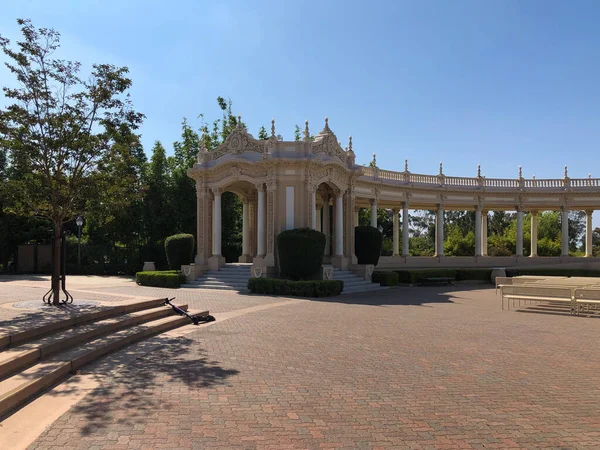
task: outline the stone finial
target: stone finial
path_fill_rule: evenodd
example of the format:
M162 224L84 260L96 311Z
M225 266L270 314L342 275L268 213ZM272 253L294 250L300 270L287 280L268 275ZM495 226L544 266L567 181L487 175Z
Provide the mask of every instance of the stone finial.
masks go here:
M353 149L352 136L349 136L348 150L349 152L353 152Z
M532 178L533 178L534 181L536 178L536 177L534 174Z
M482 165L478 164L477 171L477 177L480 178L481 176L481 166Z
M440 162L439 169L439 175L443 175L443 164L444 163Z
M323 132L331 132L331 131L328 124L328 117L325 117L325 125L322 131Z
M304 135L304 139L305 141L309 141L310 140L309 123L307 119L305 122Z
M275 122L274 118L272 118L271 123L271 136L273 137L277 136L275 134Z
M519 169L519 179L520 179L524 178L522 176L522 167L520 164Z
M564 178L568 178L568 168L566 164L564 167Z
M373 156L372 165L376 167L377 163L376 162L376 153L373 153Z
M405 159L404 166L404 172L408 172L408 159Z
M237 121L236 128L238 129L242 129L242 124L241 115L238 115L237 117Z
M591 173L589 173L588 176L589 179L593 178L592 177Z
M202 153L207 151L206 144L206 134L207 133L203 132L200 139L200 153Z

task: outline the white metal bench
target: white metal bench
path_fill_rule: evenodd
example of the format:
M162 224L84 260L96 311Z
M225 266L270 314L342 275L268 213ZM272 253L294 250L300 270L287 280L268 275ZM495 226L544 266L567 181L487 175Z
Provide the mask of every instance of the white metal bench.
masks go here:
M502 309L504 309L504 301L507 300L507 308L510 309L510 301L513 300L513 306L515 301L540 302L555 302L568 303L572 314L575 313L574 290L580 286L549 285L529 284L520 284L518 285L506 285L500 286L502 298Z

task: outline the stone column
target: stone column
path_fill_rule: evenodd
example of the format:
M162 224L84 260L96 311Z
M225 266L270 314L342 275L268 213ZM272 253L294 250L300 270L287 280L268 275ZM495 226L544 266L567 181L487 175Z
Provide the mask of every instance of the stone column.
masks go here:
M311 215L311 228L315 230L317 229L317 222L316 195L316 191L313 187L310 190L310 198L311 206L310 206L312 214Z
M246 196L243 199L243 206L242 217L243 221L242 246L242 254L239 259L239 262L245 262L243 263L251 262L252 258L250 254L250 209L249 200Z
M371 225L372 227L377 228L377 200L375 199L371 201Z
M257 220L257 256L264 257L266 253L266 247L265 242L266 234L265 223L266 213L265 194L263 184L256 185L258 191L258 195Z
M517 226L516 249L516 256L523 256L523 213L520 207L517 210Z
M475 256L481 256L482 244L482 209L481 205L476 207L475 226Z
M438 257L444 256L444 211L443 204L439 204L436 216L436 220L435 224L436 228L436 252L435 256L440 256Z
M324 200L323 213L323 232L326 238L325 255L330 255L330 248L331 246L330 239L331 241L330 234L331 227L330 222L330 215L329 195L325 194Z
M357 208L354 213L354 227L359 226L359 219L360 215L359 214L360 210L361 209Z
M537 257L537 250L538 244L537 246L538 234L538 212L534 210L531 213L531 248L530 257Z
M322 207L317 210L317 217L316 230L322 232L322 215L323 209Z
M196 192L197 198L197 234L196 238L197 250L196 256L194 262L201 270L205 270L211 253L212 246L212 242L210 238L210 232L212 225L210 219L212 215L210 209L210 193L208 189L200 186L197 182ZM199 271L195 275L200 276Z
M592 254L593 244L593 229L592 222L593 210L586 210L586 237L585 241L586 245L585 256L588 257L592 257L593 253Z
M402 216L402 222L403 220L402 229L402 256L409 256L409 215L408 210L409 212L409 207L408 202L404 202Z
M481 255L484 256L488 256L488 221L488 211L483 211L482 214L482 234L481 251Z
M396 208L392 210L393 216L393 256L398 256L399 254L399 212Z
M222 218L221 209L221 193L219 189L213 189L214 198L213 209L213 256L221 256L221 234L222 230L221 223Z
M209 270L217 270L225 265L225 259L221 254L221 236L222 232L221 221L222 217L221 212L221 190L217 188L213 188L212 191L214 196L213 205L213 229L212 233L213 243L213 254L209 260Z
M344 192L342 191L336 194L335 217L336 226L335 231L335 256L343 256L343 198Z
M562 256L569 256L569 245L568 222L568 216L569 210L566 206L561 208L561 217L562 239L562 253L561 251Z

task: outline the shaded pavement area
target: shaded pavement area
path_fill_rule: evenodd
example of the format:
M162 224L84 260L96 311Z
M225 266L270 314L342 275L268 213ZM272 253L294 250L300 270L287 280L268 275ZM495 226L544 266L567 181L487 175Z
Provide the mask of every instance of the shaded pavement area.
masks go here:
M137 448L238 448L254 449L281 448L429 448L433 449L488 448L594 448L600 447L600 351L595 344L600 334L600 319L502 310L493 288L457 286L401 288L369 294L356 294L328 300L297 300L284 303L285 299L187 290L178 292L199 304L219 302L222 313L213 324L200 326L184 336L173 337L114 373L108 373L104 382L46 430L30 448L132 449ZM263 310L244 310L254 305L266 305Z

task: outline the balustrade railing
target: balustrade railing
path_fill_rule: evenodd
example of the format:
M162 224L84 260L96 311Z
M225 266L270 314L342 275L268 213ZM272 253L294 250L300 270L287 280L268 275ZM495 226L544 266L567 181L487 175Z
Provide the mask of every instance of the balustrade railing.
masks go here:
M400 183L404 183L453 187L485 188L506 189L557 189L580 188L600 187L600 178L590 178L535 179L509 179L477 177L457 177L441 175L432 175L418 174L407 172L398 172L369 167L362 167L363 177L376 179L382 182Z

